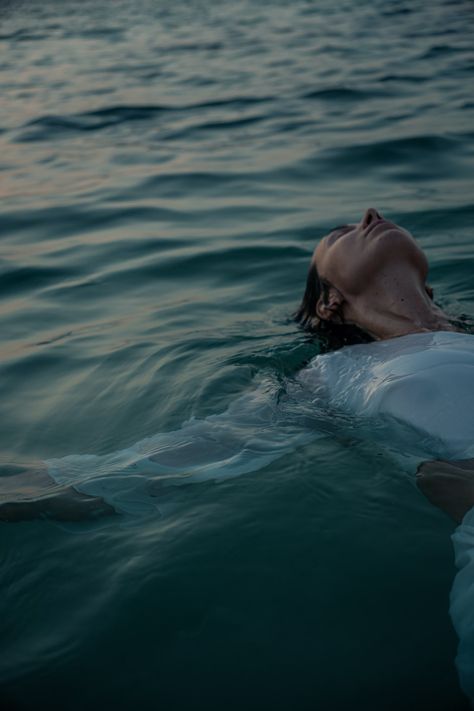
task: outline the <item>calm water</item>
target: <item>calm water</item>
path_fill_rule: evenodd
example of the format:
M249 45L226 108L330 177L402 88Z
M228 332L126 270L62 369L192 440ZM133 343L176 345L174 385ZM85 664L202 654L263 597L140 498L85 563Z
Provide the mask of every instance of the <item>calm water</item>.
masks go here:
M302 293L308 261L317 239L331 226L357 219L370 204L413 231L428 254L436 300L453 315L474 317L473 179L473 4L467 0L397 0L292 2L123 0L11 2L0 5L1 303L1 461L10 464L80 453L106 454L154 434L178 429L184 421L219 413L263 379L279 387L321 348L296 328L290 317ZM116 518L105 526L63 526L47 521L0 526L2 560L0 671L4 708L195 709L464 710L454 664L457 642L447 614L453 570L450 521L421 498L409 473L401 471L381 444L356 442L349 433L306 443L272 463L244 476L165 489L151 515Z

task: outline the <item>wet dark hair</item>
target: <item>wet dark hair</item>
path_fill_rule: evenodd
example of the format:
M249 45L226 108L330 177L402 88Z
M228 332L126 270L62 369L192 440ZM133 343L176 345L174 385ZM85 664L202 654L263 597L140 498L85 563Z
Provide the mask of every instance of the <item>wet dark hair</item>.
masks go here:
M319 276L316 265L312 262L308 271L305 290L302 301L297 312L295 314L294 318L304 329L312 331L319 330L323 322L316 314L316 305L322 294L324 303L327 303L328 295L328 289L326 284L322 282Z
M327 343L328 348L333 349L347 345L370 342L374 340L371 336L353 324L337 323L318 318L316 311L318 300L322 297L323 303L327 304L329 296L329 289L330 285L319 277L316 265L312 262L308 270L305 291L300 305L293 318L300 324L303 329L311 333L320 335Z

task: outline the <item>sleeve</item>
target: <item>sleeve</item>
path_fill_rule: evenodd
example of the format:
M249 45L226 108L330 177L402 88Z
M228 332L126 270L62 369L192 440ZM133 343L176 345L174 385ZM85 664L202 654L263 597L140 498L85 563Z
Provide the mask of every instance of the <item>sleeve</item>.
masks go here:
M176 486L208 480L221 480L259 470L320 434L311 428L305 427L292 399L284 400L271 380L263 382L234 401L224 412L201 419L192 418L175 431L159 433L144 439L125 449L102 455L75 454L47 461L48 472L59 485L72 486L85 494L100 496L122 513L140 514L160 507L153 498L166 485Z

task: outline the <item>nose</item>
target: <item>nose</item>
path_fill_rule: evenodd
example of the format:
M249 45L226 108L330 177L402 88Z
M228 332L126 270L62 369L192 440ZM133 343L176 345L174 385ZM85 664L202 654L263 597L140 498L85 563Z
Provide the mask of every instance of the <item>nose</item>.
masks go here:
M382 218L379 212L373 208L369 208L365 213L362 219L361 225L363 229L364 228L368 227L373 221L378 219L382 219Z

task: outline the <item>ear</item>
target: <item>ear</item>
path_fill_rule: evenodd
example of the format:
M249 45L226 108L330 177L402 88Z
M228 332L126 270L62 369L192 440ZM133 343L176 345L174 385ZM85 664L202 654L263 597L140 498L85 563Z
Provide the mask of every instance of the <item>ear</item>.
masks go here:
M430 285L425 285L425 290L430 299L433 300L434 293L432 287L428 286Z
M341 308L344 301L342 294L334 287L330 286L325 294L321 294L316 305L316 313L321 320L330 321L341 324L343 321L341 313Z

